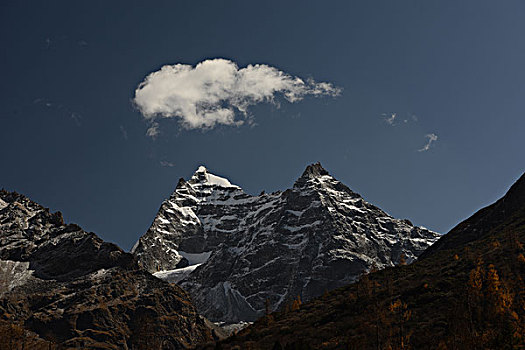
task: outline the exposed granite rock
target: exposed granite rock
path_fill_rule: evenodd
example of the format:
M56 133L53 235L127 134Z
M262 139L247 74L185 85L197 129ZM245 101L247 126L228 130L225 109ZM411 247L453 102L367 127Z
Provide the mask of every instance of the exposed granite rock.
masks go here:
M299 295L306 300L353 281L362 273L374 267L381 268L399 263L402 256L409 263L439 238L438 234L412 225L409 220L396 220L332 177L319 163L308 166L291 190L250 197L241 188L211 173L201 166L189 181L180 180L174 192L162 205L150 229L139 240L132 251L139 258L139 263L153 273L160 271L157 276L179 283L192 295L200 311L214 321L228 322L251 321L264 314L266 300L270 301L271 309L278 309ZM194 260L182 269L180 263L187 265L184 260Z

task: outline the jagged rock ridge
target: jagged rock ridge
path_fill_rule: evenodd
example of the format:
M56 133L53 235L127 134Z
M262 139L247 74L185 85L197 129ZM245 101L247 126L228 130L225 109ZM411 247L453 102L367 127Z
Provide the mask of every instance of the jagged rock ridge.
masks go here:
M299 295L306 300L332 289L352 282L363 272L375 266L381 268L397 264L403 255L409 263L438 238L438 234L412 225L408 220L396 220L335 179L319 163L308 166L291 190L252 197L227 180L214 175L201 165L189 181L181 179L172 195L164 201L151 227L139 240L132 250L143 266L160 277L180 283L193 297L199 310L212 320L226 322L251 321L264 313L266 300L270 302L271 308L275 310Z
M0 322L15 325L34 335L48 348L135 349L161 348L166 349L182 349L211 338L210 330L190 302L189 295L177 286L161 281L139 267L134 256L123 251L115 245L103 241L93 233L87 233L75 224L65 224L61 214L52 212L22 195L0 190ZM13 342L9 334L0 334L0 344ZM35 346L26 344L16 344L22 348Z

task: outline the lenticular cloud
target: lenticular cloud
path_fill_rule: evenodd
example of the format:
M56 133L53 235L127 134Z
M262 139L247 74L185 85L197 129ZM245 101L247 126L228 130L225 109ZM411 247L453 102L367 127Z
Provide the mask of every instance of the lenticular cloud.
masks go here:
M263 102L274 102L276 97L280 96L292 103L302 100L306 95L317 96L338 96L342 90L326 82L318 83L310 79L305 81L300 78L292 76L273 67L262 64L249 65L244 68L239 69L235 62L224 59L212 59L204 61L194 66L182 64L166 65L159 70L148 75L135 91L134 103L144 117L153 124L159 118L179 118L183 127L190 129L210 129L218 125L241 125L247 116L248 107Z

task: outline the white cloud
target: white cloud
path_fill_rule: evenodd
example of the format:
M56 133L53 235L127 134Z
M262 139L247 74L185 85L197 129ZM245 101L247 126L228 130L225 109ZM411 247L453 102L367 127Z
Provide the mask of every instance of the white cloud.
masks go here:
M395 121L397 114L395 113L391 113L391 115L389 117L385 114L383 114L383 115L385 122L392 126L394 126Z
M433 133L425 135L426 138L428 138L427 142L424 146L424 147L418 150L420 152L424 152L429 150L432 144L436 141L437 141L438 137L436 134Z
M158 125L155 121L161 118L178 118L182 126L188 129L211 129L218 125L242 125L248 116L248 107L263 102L275 103L275 97L280 96L292 103L302 100L306 96L338 96L342 90L327 82L317 83L311 79L305 81L265 64L255 64L239 69L236 63L225 59L209 59L194 66L182 64L166 65L159 70L148 75L135 91L134 103L146 120L153 124L147 132L148 136L158 136Z
M399 124L396 123L401 121L405 124L407 124L413 122L418 122L418 117L414 114L410 114L404 113L400 115L401 114L395 113L382 113L382 117L385 122L391 126L395 126Z

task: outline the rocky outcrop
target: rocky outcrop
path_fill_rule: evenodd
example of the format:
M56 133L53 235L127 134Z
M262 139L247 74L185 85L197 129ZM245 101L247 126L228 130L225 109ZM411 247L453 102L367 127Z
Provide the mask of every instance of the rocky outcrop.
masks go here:
M133 349L183 349L212 338L211 330L205 324L205 320L199 316L191 302L188 294L175 285L171 285L156 278L149 273L139 268L135 258L115 245L103 241L93 233L87 233L77 225L65 224L60 213L53 213L22 195L1 190L0 198L0 319L37 335L45 343L53 344L57 347ZM10 336L4 333L0 338Z
M374 267L381 268L399 263L403 259L410 263L440 236L436 233L414 226L407 220L396 220L332 177L319 163L307 167L292 189L252 197L227 180L212 174L201 166L189 181L180 180L173 194L163 203L150 229L139 240L132 251L137 256L140 264L158 276L180 283L193 297L199 310L212 320L224 322L251 321L263 314L267 302L274 311L298 296L306 300L353 281L362 273Z

